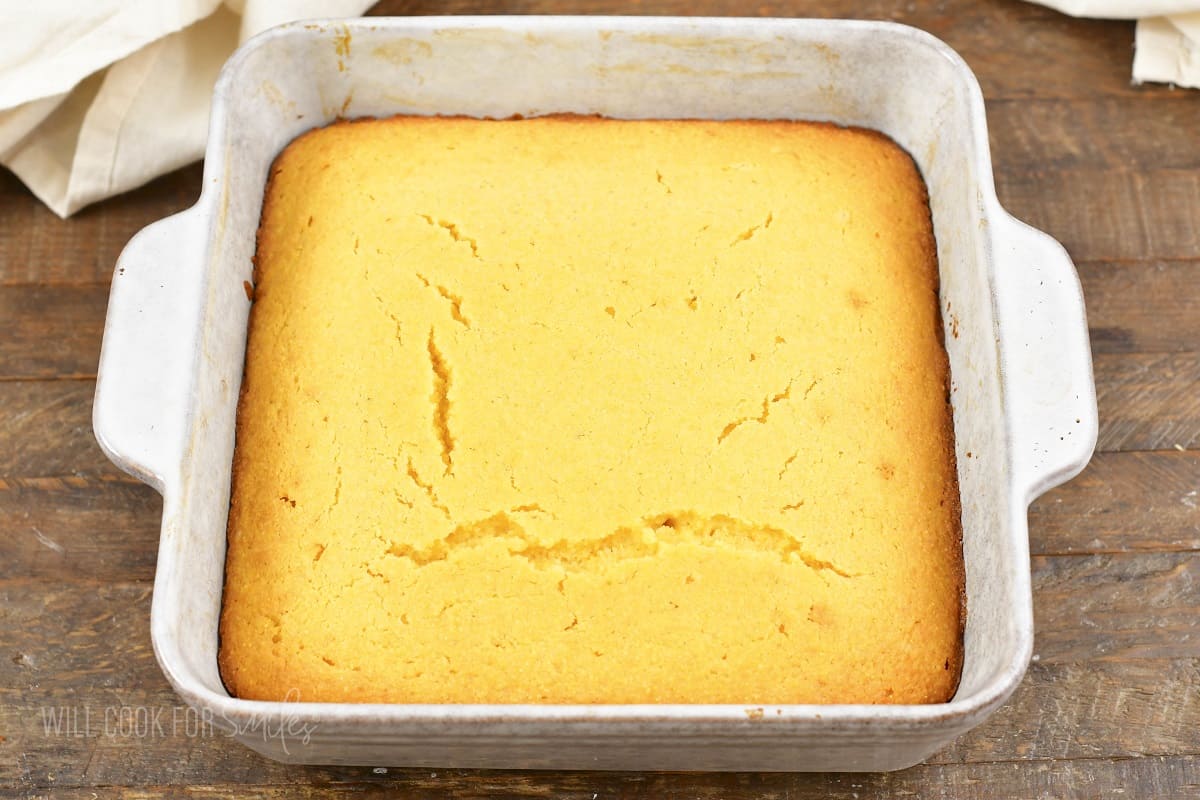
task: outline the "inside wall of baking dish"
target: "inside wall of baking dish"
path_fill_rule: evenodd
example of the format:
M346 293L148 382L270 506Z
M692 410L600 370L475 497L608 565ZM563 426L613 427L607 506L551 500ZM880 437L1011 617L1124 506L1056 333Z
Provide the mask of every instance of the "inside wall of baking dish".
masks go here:
M277 153L297 134L340 117L443 114L501 117L563 112L633 118L790 118L826 120L875 128L889 134L913 154L929 186L941 274L941 300L951 367L969 599L965 665L958 698L968 698L1010 665L1019 642L1010 611L1021 603L1009 581L998 578L1021 564L1008 511L1006 449L990 291L986 277L981 195L991 193L991 175L976 175L976 135L968 121L971 87L960 66L927 38L901 30L882 37L878 28L817 22L706 21L703 35L684 24L642 19L634 27L615 19L495 24L484 20L445 22L414 20L340 26L308 25L270 34L234 59L217 89L226 109L215 114L203 202L212 212L205 320L181 506L188 529L170 542L186 574L159 577L164 607L179 623L164 660L185 666L188 680L223 694L215 662L236 405L241 378L249 304L243 282L252 280L252 258L267 169Z

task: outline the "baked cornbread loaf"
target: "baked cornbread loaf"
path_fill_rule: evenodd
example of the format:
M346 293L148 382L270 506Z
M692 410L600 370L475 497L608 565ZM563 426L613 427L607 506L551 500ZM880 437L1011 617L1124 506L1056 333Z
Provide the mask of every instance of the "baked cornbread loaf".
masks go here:
M957 487L930 215L923 183L910 157L881 134L823 124L780 122L619 121L556 117L507 121L409 117L336 124L303 135L282 152L271 172L258 241L254 295L238 423L220 651L221 675L232 693L243 698L434 703L931 703L950 698L960 673L963 575Z

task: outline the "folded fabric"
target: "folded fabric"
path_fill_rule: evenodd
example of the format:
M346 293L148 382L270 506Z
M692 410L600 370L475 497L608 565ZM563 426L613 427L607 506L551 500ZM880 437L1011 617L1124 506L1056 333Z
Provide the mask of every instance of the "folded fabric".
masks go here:
M1196 2L1192 13L1150 18L1139 20L1137 27L1133 77L1138 82L1149 81L1170 83L1178 86L1200 88L1200 2Z
M1137 82L1162 82L1184 87L1200 88L1200 0L1029 0L1073 16L1094 18L1137 19L1133 79Z
M371 0L172 0L98 0L82 5L73 0L41 0L36 9L0 28L0 158L51 210L64 217L91 203L128 190L203 156L212 88L223 63L239 44L267 27L299 19L356 16L372 5Z
M1031 0L1074 17L1118 19L1138 19L1171 15L1200 10L1200 1L1196 0Z

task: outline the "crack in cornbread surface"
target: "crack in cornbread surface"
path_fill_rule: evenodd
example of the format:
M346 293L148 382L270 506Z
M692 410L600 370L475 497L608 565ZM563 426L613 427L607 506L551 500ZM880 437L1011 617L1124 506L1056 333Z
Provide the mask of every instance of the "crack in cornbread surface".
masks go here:
M621 703L941 702L953 695L961 664L962 559L945 353L941 342L934 243L924 187L910 157L879 133L812 123L615 121L554 116L516 122L414 117L340 123L305 134L284 150L272 169L259 235L253 305L238 422L219 662L228 689L242 698L325 701Z

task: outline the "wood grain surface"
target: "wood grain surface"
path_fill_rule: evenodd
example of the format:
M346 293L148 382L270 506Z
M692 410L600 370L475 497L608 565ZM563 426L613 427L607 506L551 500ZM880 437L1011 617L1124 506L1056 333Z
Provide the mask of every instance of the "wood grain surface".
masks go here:
M101 453L91 434L91 402L109 281L118 252L139 228L195 202L202 174L196 164L61 221L39 204L10 173L0 175L0 797L375 797L401 792L419 796L542 798L1200 797L1200 134L1200 93L1131 85L1132 23L1077 20L1016 0L889 1L599 0L405 0L378 4L376 14L542 13L719 15L893 19L931 31L959 51L978 75L987 103L998 194L1009 211L1061 240L1076 260L1087 301L1101 418L1098 454L1080 477L1034 502L1029 514L1037 633L1034 661L1018 692L996 715L921 766L893 774L838 775L533 772L297 767L270 762L213 731L191 726L154 660L148 627L161 504L158 494L120 473ZM122 714L155 715L159 723L137 731Z

